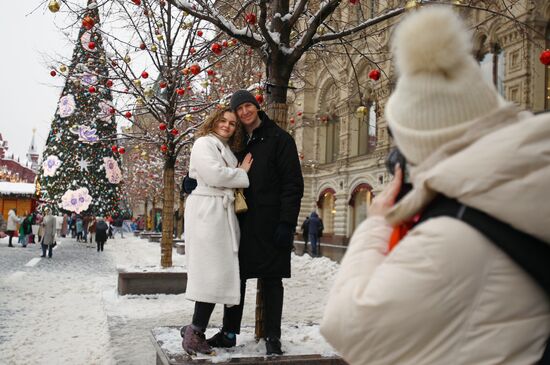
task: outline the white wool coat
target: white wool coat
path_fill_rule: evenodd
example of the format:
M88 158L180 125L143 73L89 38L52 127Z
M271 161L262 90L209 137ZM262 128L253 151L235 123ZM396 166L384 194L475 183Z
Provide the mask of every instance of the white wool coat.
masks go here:
M550 305L544 291L504 253L474 228L459 220L448 217L438 217L419 224L404 237L394 250L388 253L388 242L392 228L389 222L398 223L422 210L439 192L485 212L548 243L550 239L550 209L548 187L550 180L550 113L534 116L529 113L519 113L514 107L508 106L476 121L464 136L445 145L412 171L414 189L385 216L371 216L359 226L353 236L330 293L320 331L349 364L387 365L460 364L536 364L540 358L550 331Z
M21 218L17 217L14 210L10 210L8 213L8 219L7 226L6 230L10 231L14 231L17 230L17 226L22 220Z
M237 167L237 159L226 144L213 135L207 135L197 139L192 148L189 166L189 176L197 180L197 187L186 200L184 236L185 240L188 278L185 298L195 301L233 305L240 304L240 282L238 252L240 233L239 226L234 209L234 188L248 188L249 182L247 172Z

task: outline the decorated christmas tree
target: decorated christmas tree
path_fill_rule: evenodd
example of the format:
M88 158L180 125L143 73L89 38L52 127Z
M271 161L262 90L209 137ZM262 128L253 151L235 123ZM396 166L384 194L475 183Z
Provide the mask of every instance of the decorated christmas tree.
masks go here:
M111 91L112 82L109 77L105 54L99 29L99 14L95 6L84 8L81 17L82 22L70 66L61 65L57 70L51 70L52 76L64 76L66 80L43 152L43 162L39 171L38 188L41 200L56 213L63 212L89 213L96 215L109 215L118 211L122 174L119 166L120 162L119 153L124 153L123 148L110 147L117 134Z

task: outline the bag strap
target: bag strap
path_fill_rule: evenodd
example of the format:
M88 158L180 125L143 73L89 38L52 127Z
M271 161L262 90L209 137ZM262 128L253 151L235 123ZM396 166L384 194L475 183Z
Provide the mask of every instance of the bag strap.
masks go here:
M440 194L425 210L417 224L439 216L447 216L458 219L470 225L481 233L506 254L527 273L545 292L550 300L550 271L549 267L550 257L550 244L519 230L477 209L462 204L455 199L449 198ZM538 365L550 365L550 339L548 339L543 355Z

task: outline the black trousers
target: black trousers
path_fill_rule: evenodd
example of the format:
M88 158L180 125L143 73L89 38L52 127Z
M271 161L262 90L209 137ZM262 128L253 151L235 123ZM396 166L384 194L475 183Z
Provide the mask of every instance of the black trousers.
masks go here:
M214 303L199 302L195 302L194 314L193 315L192 324L204 332L208 324L212 313L215 307Z
M103 251L104 245L105 242L96 242L97 246L97 251L100 252L98 251Z
M284 294L284 290L282 282L282 278L262 278L261 281L263 296L264 311L263 314L265 336L269 338L281 338L281 322ZM223 325L223 331L235 333L240 333L245 294L246 290L246 280L241 280L241 300L239 305L224 308Z
M14 231L12 230L7 230L6 232L9 237L9 245L12 245L12 240L14 235Z

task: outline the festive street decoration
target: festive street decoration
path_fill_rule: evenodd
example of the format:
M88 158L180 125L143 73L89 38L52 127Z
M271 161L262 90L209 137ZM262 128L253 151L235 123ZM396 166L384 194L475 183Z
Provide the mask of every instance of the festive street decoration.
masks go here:
M111 91L112 82L109 77L99 20L97 4L89 0L88 7L84 9L82 22L70 64L63 66L66 79L46 143L43 155L47 156L39 168L38 181L41 187L39 199L56 214L67 212L86 213L103 216L114 214L119 211L121 172L119 165L119 154L113 154L110 147L117 134ZM109 166L117 166L112 168L106 167L104 157L113 161Z
M379 80L380 76L381 76L381 72L377 69L374 69L370 71L368 75L369 78L375 81Z
M74 212L78 214L82 212L87 210L89 206L92 201L92 197L90 196L87 188L80 188L76 190L70 189L66 191L64 195L62 196L61 207L67 211Z
M548 49L543 51L542 51L539 58L541 63L546 66L550 65L550 50Z
M44 172L44 176L54 176L56 171L62 163L58 156L54 155L51 155L46 158L42 164L42 168Z
M55 13L59 11L60 9L60 5L59 1L55 0L51 0L48 4L48 9L53 13Z

